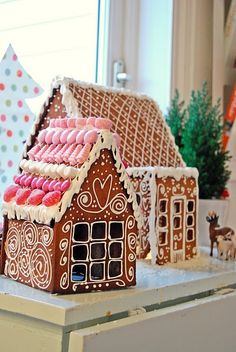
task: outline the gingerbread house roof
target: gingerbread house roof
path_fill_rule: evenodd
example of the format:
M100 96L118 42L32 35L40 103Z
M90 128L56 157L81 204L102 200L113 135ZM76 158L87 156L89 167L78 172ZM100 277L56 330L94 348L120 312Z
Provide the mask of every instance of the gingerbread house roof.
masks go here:
M52 120L50 126L39 134L35 145L28 153L29 160L23 159L20 164L23 173L15 179L15 185L10 186L4 197L3 212L10 219L23 219L45 224L49 224L53 218L58 223L63 215L71 204L72 197L80 192L80 189L86 178L89 170L94 162L98 159L102 150L107 149L111 151L114 159L114 165L119 176L119 179L123 184L128 196L127 201L132 204L134 215L140 228L142 217L136 201L136 196L120 156L118 145L119 141L117 134L112 133L109 129L91 125L90 120L94 125L96 120L103 124L103 120L105 120L109 123L108 119L86 119L65 118ZM28 188L34 191L34 189L39 187L41 192L35 192L35 198L29 202ZM71 127L75 125L75 121L85 122L85 127L81 129ZM47 201L38 201L37 197L44 193L40 189L46 192ZM27 201L21 203L21 198L25 196L20 193L22 189L26 192ZM41 187L41 181L46 181L46 185ZM60 144L56 143L59 131L59 136ZM51 200L56 204L49 204ZM18 193L18 201L16 199Z
M68 78L58 78L53 81L52 87L49 96L42 109L38 119L35 124L32 133L27 142L26 147L27 149L35 142L35 138L40 129L47 127L49 123L48 113L50 110L50 116L63 117L68 114L71 116L81 116L86 117L93 116L97 116L107 117L113 121L113 129L120 135L122 142L122 149L121 151L122 159L127 161L130 166L171 166L175 167L182 166L186 166L184 162L168 126L156 102L148 96L134 93L130 91L122 89L107 88L94 84L90 84Z

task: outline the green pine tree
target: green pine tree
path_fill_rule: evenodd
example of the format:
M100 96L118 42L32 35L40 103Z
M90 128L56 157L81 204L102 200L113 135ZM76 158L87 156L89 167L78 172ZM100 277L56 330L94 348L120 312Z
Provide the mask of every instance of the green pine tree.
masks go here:
M183 130L186 120L186 110L184 107L184 101L180 101L179 93L176 89L174 98L172 99L170 107L167 112L166 119L167 122L175 139L176 144L179 146L181 152L182 146L183 148L182 137Z
M199 170L199 197L203 199L218 198L220 197L225 187L230 175L230 172L227 167L227 161L230 159L229 154L222 149L222 133L223 129L222 120L222 116L220 112L220 101L218 101L216 105L212 106L211 98L208 93L207 83L204 83L201 91L192 92L188 109L188 116L182 136L182 141L183 147L181 150L183 158L188 166L195 167Z

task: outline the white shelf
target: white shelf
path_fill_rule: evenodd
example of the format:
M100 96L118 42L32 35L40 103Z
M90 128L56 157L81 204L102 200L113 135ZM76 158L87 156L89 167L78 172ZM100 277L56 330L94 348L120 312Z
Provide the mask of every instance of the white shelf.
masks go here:
M0 310L16 314L20 314L26 317L35 318L45 322L65 327L82 323L88 321L104 318L108 318L119 313L124 313L130 310L140 307L157 306L162 303L214 290L231 285L236 285L236 262L224 262L208 256L209 248L205 249L203 247L200 257L186 262L161 266L152 266L149 261L139 261L137 264L137 286L133 288L103 292L97 292L85 294L63 295L54 295L34 289L11 280L5 277L0 277Z

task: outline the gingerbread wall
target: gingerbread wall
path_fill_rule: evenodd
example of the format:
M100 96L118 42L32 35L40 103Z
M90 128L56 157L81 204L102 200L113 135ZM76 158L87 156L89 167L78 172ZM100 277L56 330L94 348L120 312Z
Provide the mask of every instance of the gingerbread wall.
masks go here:
M20 220L9 220L8 225L8 231L6 236L6 240L4 244L6 259L5 263L4 274L15 280L30 286L49 291L53 291L54 285L54 277L55 269L54 256L55 234L52 227L36 224L30 221Z
M161 265L170 262L174 262L191 259L197 252L197 219L198 185L195 177L184 176L175 178L170 176L158 177L158 171L154 171L148 168L140 169L136 171L130 171L131 179L133 185L144 216L144 224L141 230L139 230L137 252L137 257L141 259L146 258L151 248L152 262Z
M74 195L70 206L65 213L59 223L51 222L51 227L24 220L7 220L8 226L4 248L6 257L4 274L15 280L33 287L52 292L63 293L88 292L92 290L104 290L134 285L136 281L136 248L137 226L131 203L127 202L128 196L116 170L112 153L106 149L101 151L100 157L92 165L79 193Z
M198 193L196 181L193 177L187 177L183 176L179 181L172 177L160 178L157 175L156 184L157 188L156 211L156 234L158 238L157 255L156 260L158 264L163 264L167 262L176 262L180 260L187 260L193 257L197 252L197 201Z

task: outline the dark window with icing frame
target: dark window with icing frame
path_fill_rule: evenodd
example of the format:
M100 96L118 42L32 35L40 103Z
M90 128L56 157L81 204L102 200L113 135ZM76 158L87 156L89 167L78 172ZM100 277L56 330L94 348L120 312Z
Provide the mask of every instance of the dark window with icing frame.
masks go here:
M123 255L123 242L119 241L114 241L110 243L109 244L109 258L115 259L117 258L121 258Z
M88 258L88 245L82 244L78 244L80 245L76 245L72 246L72 257L74 261L86 261Z
M179 216L174 216L173 219L173 226L175 230L182 228L181 227L181 217Z
M91 239L94 240L102 240L106 239L107 227L107 223L102 221L98 221L100 222L94 222L91 227Z
M167 200L163 199L162 198L159 202L159 212L164 213L168 212L167 211Z
M94 262L90 264L90 279L93 280L103 280L105 277L105 262Z
M112 278L118 277L122 275L122 261L118 261L112 260L113 261L109 261L109 277Z
M193 200L188 200L187 203L187 212L191 213L195 211L195 201Z
M167 215L159 215L158 222L158 227L161 228L166 228L168 224L168 219Z
M180 201L174 201L174 214L181 214L182 210L182 202Z
M187 215L187 225L188 227L193 226L194 226L194 216L192 214L188 214L190 215Z
M86 281L87 277L87 266L84 264L76 264L72 266L72 276L71 278L73 282L82 281Z
M90 228L89 224L84 222L82 222L74 225L73 230L73 241L76 242L88 242L89 238Z
M124 222L122 221L112 221L110 222L109 223L109 238L112 240L118 239L122 239L124 236Z
M159 231L158 242L159 246L162 246L167 244L168 237L167 235L167 231Z
M94 242L90 244L90 252L91 260L98 260L105 259L106 255L106 242Z
M194 239L194 229L192 228L188 228L187 231L187 236L186 237L188 242L195 240Z

